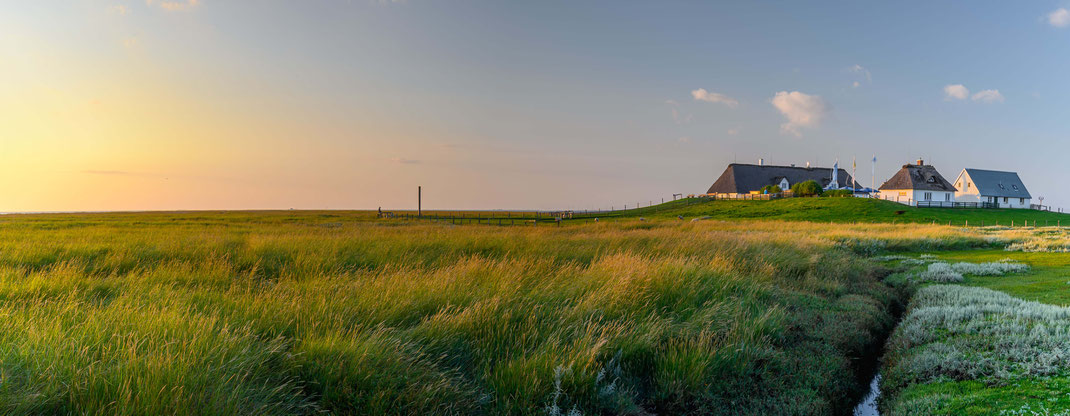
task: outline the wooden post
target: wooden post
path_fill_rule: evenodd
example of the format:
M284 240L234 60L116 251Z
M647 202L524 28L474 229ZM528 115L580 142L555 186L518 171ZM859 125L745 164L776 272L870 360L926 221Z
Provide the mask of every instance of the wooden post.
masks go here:
M422 217L422 186L418 186L418 215Z

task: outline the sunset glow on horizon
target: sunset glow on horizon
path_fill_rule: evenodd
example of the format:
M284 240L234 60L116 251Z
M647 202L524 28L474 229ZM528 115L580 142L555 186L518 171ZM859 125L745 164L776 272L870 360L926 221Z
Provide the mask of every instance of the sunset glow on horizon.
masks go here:
M931 5L908 32L896 24L896 5L840 5L819 10L791 4L508 3L403 1L301 2L115 0L58 2L4 2L0 22L0 212L219 209L415 209L417 186L424 186L424 209L599 209L705 191L727 163L757 161L848 166L857 158L859 181L870 185L870 157L877 155L877 185L903 164L922 156L952 179L963 167L1017 170L1032 191L1057 207L1070 204L1060 179L1069 128L1063 121L1070 30L1047 18L1054 5ZM1015 27L1012 37L987 34L992 25Z

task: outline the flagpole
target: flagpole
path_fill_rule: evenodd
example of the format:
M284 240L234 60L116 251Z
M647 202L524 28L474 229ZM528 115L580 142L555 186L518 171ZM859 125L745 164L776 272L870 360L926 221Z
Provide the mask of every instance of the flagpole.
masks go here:
M874 155L872 160L871 171L871 191L876 189L875 188L875 164L877 160L876 156Z
M852 163L852 174L853 188L852 192L856 192L857 190L857 178L856 174L857 168L857 162L856 157L853 156Z

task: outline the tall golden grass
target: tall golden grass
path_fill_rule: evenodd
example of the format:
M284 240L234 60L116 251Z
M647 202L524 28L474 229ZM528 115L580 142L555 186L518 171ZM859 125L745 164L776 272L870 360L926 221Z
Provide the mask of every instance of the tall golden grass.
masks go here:
M860 251L983 244L982 238L949 228L912 225L837 225L776 222L620 222L558 227L493 227L371 221L367 216L324 213L137 214L7 216L0 221L0 413L9 414L359 414L549 414L574 410L585 414L766 413L826 414L844 408L862 387L853 377L858 357L871 352L893 323L889 311L898 298L857 255Z

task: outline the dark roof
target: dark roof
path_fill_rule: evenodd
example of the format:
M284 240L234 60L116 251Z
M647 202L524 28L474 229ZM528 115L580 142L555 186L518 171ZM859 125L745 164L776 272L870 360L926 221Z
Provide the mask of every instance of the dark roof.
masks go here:
M981 196L1032 198L1024 184L1019 177L1017 173L1013 172L986 170L967 168L966 171Z
M890 190L905 189L955 192L956 188L950 183L931 165L904 165L900 170L887 181L879 187L879 190Z
M810 180L814 180L823 187L827 187L831 181L832 168L779 166L746 164L733 163L729 165L706 193L747 193L761 190L762 187L769 185L778 185L782 179L787 179L790 185L792 185ZM841 167L838 174L838 186L842 188L851 185L851 176Z

